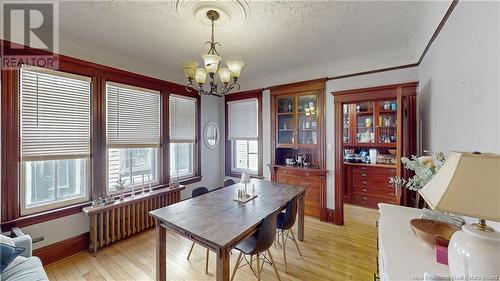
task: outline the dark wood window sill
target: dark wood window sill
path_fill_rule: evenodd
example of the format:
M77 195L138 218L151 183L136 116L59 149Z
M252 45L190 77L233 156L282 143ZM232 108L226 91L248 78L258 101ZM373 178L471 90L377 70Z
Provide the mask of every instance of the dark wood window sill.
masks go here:
M230 177L241 178L242 173L234 172L227 172L226 171L225 176ZM264 177L259 175L250 174L250 178L260 179L264 179Z
M13 227L24 227L56 219L74 214L81 213L82 209L83 208L91 205L91 201L86 202L80 203L73 205L55 209L50 210L38 213L23 216L13 220L7 221L1 223L1 228L3 232L10 229Z
M186 178L180 179L179 184L182 185L188 185L193 183L200 182L202 180L202 176L198 175L197 176L193 176Z

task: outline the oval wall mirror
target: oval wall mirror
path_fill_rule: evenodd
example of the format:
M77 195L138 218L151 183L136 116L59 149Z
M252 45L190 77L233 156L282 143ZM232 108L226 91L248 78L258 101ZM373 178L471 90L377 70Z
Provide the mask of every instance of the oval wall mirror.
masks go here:
M204 133L204 137L205 143L209 149L214 149L216 148L218 144L220 139L219 132L219 128L217 123L213 122L208 122L205 127Z

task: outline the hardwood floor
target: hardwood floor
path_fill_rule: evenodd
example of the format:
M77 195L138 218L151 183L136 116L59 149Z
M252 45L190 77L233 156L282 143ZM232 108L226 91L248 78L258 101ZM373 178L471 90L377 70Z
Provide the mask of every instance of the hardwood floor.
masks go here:
M280 274L281 279L294 281L303 280L373 280L373 274L376 270L376 230L374 223L377 214L375 210L353 208L347 207L345 226L338 226L307 217L305 223L305 242L298 242L304 257L300 257L293 243L289 241L287 248L288 274L284 274L282 250L277 246L272 246L271 251ZM155 280L155 230L150 230L100 250L95 258L87 253L81 253L46 267L49 280ZM215 280L215 254L210 252L209 275L205 275L205 249L199 245L195 246L190 260L186 259L192 242L172 232L167 233L167 274L168 280ZM234 280L257 280L247 265L238 270ZM262 280L277 280L272 267L266 264L263 269ZM238 255L233 251L231 266L231 271Z

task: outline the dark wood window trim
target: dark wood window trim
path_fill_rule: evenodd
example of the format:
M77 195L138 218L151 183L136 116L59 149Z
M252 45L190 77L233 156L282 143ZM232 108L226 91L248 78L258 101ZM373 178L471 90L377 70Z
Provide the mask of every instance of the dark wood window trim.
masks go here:
M192 176L188 176L184 178L179 178L179 183L184 185L191 184L196 182L200 182L202 178L201 171L201 108L201 97L198 94L189 96L196 99L196 116L195 133L194 156L193 164L194 170ZM166 145L164 146L167 151L168 158L163 159L163 165L169 169L164 170L165 176L168 179L167 184L170 179L170 157L169 153L170 141L169 129L168 126L162 126L166 132L164 132L164 136L166 140ZM170 94L178 94L173 92L169 92L164 98L166 100L164 104L168 110L163 110L163 113L167 115L165 124L169 124L169 110L168 112L169 104L169 98Z
M95 198L105 196L107 187L105 172L106 157L105 106L105 81L110 81L160 91L162 96L161 137L160 185L158 187L166 185L169 181L169 157L168 124L168 106L168 94L174 94L197 98L196 159L196 173L194 177L181 181L182 184L191 183L201 180L200 117L201 100L197 92L187 92L185 86L178 84L134 73L86 61L63 55L58 55L59 71L90 77L92 81L91 104L91 180L91 198ZM0 189L2 193L1 204L1 229L7 229L14 226L25 226L47 221L81 212L82 208L91 202L87 202L20 217L20 206L19 163L20 159L19 140L19 70L13 70L1 69L2 86L1 107L1 158ZM0 39L0 48L4 50L4 55L53 55L48 52L16 44Z
M232 156L231 141L227 138L228 132L228 120L227 116L228 112L228 102L248 99L257 98L258 102L258 155L258 175L251 175L251 177L256 178L263 179L263 145L262 102L262 93L264 89L260 88L262 89L257 89L241 92L231 94L225 97L225 175L231 177L241 177L241 173L239 173L232 171Z

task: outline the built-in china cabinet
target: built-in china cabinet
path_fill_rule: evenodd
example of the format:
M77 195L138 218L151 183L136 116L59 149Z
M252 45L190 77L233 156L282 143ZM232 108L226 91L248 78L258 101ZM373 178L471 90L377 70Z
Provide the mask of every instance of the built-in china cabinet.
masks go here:
M281 183L306 186L305 203L305 214L326 220L326 175L325 132L324 98L326 78L311 81L289 84L270 88L271 92L271 174L272 180Z
M335 163L336 171L335 178L336 190L336 206L347 203L376 209L379 202L401 205L409 205L410 194L395 189L389 182L392 176L408 176L400 160L402 156L410 156L416 154L416 91L417 83L401 84L337 92L333 92L336 112L335 116L336 152Z

